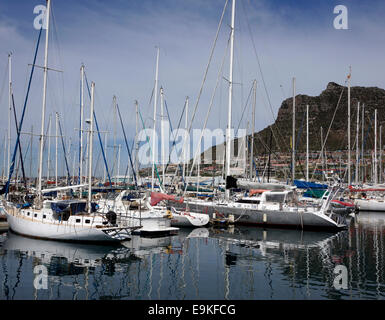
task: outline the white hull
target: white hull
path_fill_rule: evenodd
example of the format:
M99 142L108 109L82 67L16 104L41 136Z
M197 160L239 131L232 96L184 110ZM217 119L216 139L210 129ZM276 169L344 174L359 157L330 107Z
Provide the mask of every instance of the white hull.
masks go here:
M176 210L175 209L172 213L171 225L175 227L202 227L206 225L210 222L210 218L208 214L193 213L187 212L176 212Z
M360 211L370 211L385 212L385 201L383 201L372 199L364 200L366 199L356 199L355 202L356 208Z
M93 242L113 242L130 239L131 229L127 228L111 227L103 227L98 218L93 221L89 221L89 225L85 225L85 220L92 220L91 216L71 216L68 221L55 221L49 217L49 213L47 210L37 210L33 209L19 210L13 207L9 207L6 211L9 229L18 234L35 238L51 240L70 241ZM73 223L78 219L82 219L82 223ZM43 216L48 217L43 220ZM94 222L99 223L97 226Z

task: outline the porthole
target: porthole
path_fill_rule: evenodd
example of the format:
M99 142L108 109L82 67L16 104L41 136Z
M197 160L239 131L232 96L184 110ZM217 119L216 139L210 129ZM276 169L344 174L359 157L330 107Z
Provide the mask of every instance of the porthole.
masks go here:
M90 222L89 218L88 220L87 218L85 221L86 224L89 224Z
M76 223L80 223L81 221L81 219L76 219Z

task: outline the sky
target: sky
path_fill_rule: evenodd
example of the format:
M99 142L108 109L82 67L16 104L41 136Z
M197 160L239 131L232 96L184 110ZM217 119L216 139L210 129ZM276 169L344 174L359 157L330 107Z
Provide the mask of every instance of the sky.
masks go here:
M52 16L50 28L48 66L63 72L49 71L48 79L46 129L50 114L59 113L68 149L70 136L72 143L70 164L72 168L73 154L78 147L80 66L84 62L88 80L95 82L95 110L101 131L109 131L109 145L112 145L113 122L112 97L116 95L128 137L131 142L135 133L135 112L134 101L138 100L142 115L148 126L153 112L151 99L155 75L156 46L160 47L159 86L163 87L172 125L176 129L187 95L190 100L190 119L194 109L217 29L226 0L154 0L68 1L52 0ZM253 80L257 79L257 117L255 126L258 131L273 123L282 101L292 95L292 77L296 78L296 94L319 95L331 80L343 85L351 65L352 69L352 85L385 87L385 45L384 24L385 4L379 1L344 0L340 1L248 0L236 0L234 76L233 127L245 128L252 111L247 99ZM21 112L38 33L34 26L34 8L46 2L39 0L0 0L0 164L3 165L3 144L8 124L8 85L7 54L12 50L12 68L13 88L18 117ZM223 58L225 60L207 126L212 129L225 128L227 121L227 97L229 70L227 43L230 31L230 4L229 0L194 122L193 128L202 128ZM37 68L34 74L23 130L30 133L32 125L35 133L40 130L43 80L43 71ZM336 16L333 11L338 4L348 8L348 30L336 30L332 24ZM122 146L122 169L128 162L121 127L117 126L118 141ZM43 64L45 36L43 31L37 62L38 66ZM36 167L38 140L33 138L32 168ZM24 148L28 147L30 136L24 135L22 139ZM14 146L15 131L12 126L12 150ZM87 100L86 118L89 113L89 101ZM52 125L52 136L55 129Z

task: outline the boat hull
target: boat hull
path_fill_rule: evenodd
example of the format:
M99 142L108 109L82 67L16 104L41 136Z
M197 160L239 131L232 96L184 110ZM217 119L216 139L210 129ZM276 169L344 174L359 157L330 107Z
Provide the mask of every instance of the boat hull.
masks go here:
M122 240L122 238L113 236L114 232L121 231L121 228L99 228L76 226L64 222L60 223L47 223L27 218L17 214L9 214L6 212L9 229L18 234L29 237L40 239L65 241L80 242L118 242ZM132 232L127 229L127 233L125 239L129 239L129 234Z
M173 213L173 217L171 220L171 225L175 227L202 227L206 225L210 222L210 218L208 214L191 213L185 212L187 213Z
M214 203L204 204L206 203L184 202L186 204L178 205L180 209L188 204L189 210L197 212L201 212L207 214L211 217L215 214L217 216L224 216L233 215L236 223L247 225L257 225L275 227L280 227L302 229L313 229L336 230L341 229L346 227L346 225L336 223L335 221L316 212L302 211L288 211L257 209L253 209L238 207L231 207L224 205L219 205Z
M357 210L362 211L368 211L385 212L385 201L372 200L357 199L355 202L356 208Z

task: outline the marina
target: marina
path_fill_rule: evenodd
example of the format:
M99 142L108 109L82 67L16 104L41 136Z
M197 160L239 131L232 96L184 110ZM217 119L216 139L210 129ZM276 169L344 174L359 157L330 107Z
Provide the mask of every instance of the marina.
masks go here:
M6 29L21 35L0 43L17 49L7 48L7 58L0 61L5 66L4 79L0 85L0 300L383 300L385 298L385 161L382 125L385 124L385 81L374 76L379 67L363 72L362 62L349 58L338 58L343 67L326 69L297 56L296 42L310 37L297 34L299 31L284 18L301 11L279 0L277 16L293 40L285 54L267 54L269 36L283 46L282 33L261 12L272 14L271 7L261 1L211 0L198 10L198 3L166 0L169 13L151 0L115 4L106 10L105 5L70 3L46 0L34 7L33 30L22 22ZM335 5L334 31L349 29L337 21L344 21L346 5ZM77 20L70 24L65 14L73 4L78 10L73 10ZM106 32L98 28L103 14L106 15ZM306 75L307 70L318 69L319 77ZM321 10L326 4L307 8ZM150 22L149 17L157 16L159 20ZM339 48L342 38L333 44Z
M384 243L385 219L377 214L365 213L350 222L349 229L336 233L274 229L263 229L243 226L225 230L206 228L179 231L178 235L154 239L138 238L126 246L106 246L84 245L38 240L33 240L10 233L2 233L0 243L1 286L0 297L5 300L19 299L82 300L107 299L159 300L220 299L227 300L249 299L279 300L322 299L354 300L363 299L376 300L385 298L384 271ZM346 265L348 272L348 289L335 290L333 283L335 265ZM33 270L36 265L44 265L48 271L47 290L36 290L33 285L34 275Z

